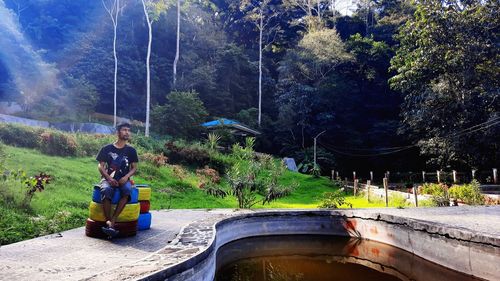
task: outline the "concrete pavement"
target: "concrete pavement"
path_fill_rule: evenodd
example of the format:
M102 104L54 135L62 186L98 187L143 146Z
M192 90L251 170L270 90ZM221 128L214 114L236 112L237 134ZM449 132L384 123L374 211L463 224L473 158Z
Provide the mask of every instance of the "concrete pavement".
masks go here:
M137 236L109 241L86 237L84 227L0 247L0 280L118 280L144 278L147 271L153 272L161 264L165 266L175 265L202 251L215 233L211 230L214 224L227 218L271 212L293 213L293 210L246 210L217 209L213 210L170 210L152 211L153 218L151 230L139 232ZM492 207L460 207L428 208L343 210L338 212L349 217L364 217L369 220L373 218L382 219L390 223L399 223L398 219L418 222L410 226L416 229L419 221L425 222L425 225L430 226L441 235L462 240L485 242L498 248L496 244L500 239L500 206ZM174 246L185 243L195 247L190 249ZM173 257L170 252L179 251L175 259L167 260ZM197 239L201 239L203 243L197 244ZM161 262L154 259L168 259ZM140 263L142 268L133 266ZM469 233L467 237L462 234Z

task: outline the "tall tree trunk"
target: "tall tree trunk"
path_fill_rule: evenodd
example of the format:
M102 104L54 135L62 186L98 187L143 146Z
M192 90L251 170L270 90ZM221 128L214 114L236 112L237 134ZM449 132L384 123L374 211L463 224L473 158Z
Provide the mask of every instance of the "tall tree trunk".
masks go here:
M173 86L175 90L177 78L177 64L179 59L180 49L180 0L177 0L177 29L176 48L176 53L173 65Z
M103 5L110 17L113 25L113 45L114 67L114 82L113 109L114 107L113 114L113 126L116 127L117 123L117 83L118 61L116 48L117 34L118 18L120 10L121 9L119 0L113 0L112 6L108 8L104 0L101 1Z
M332 15L333 20L335 21L335 0L331 0L330 3L331 3Z
M148 26L148 45L146 62L147 76L147 94L146 107L145 136L149 137L150 121L149 123L150 117L150 57L151 53L152 37L152 22L150 21L146 6L144 0L141 0L143 5L145 15Z
M321 7L320 3L321 5L321 0L317 0L318 17L318 23L321 23Z
M114 60L115 67L114 72L114 122L114 127L116 127L117 123L117 79L118 65L118 61L116 47L117 30L118 22L119 9L120 5L120 1L118 0L116 2L116 6L114 26L113 48Z
M262 8L261 6L260 13L259 36L259 95L258 116L258 124L259 128L261 125L261 121L262 103L262 57L263 47L262 49L263 41L263 27L264 29L263 22L263 13Z

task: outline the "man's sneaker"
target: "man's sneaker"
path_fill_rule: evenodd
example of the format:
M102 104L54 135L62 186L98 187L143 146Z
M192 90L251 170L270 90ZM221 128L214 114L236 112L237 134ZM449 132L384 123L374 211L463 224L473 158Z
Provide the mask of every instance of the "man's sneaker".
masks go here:
M101 228L103 232L107 235L108 235L109 238L113 238L117 236L119 232L119 231L113 228L109 227L103 227Z

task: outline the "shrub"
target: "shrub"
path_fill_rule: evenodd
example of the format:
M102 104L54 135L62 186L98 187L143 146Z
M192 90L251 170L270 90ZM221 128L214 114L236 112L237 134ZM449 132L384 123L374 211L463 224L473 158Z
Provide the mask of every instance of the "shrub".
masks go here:
M250 160L253 156L253 152L251 149L243 148L240 144L236 143L232 145L232 155L235 157L240 160Z
M104 145L108 144L113 142L115 138L113 136L109 135L95 134L97 135L83 134L75 134L75 138L77 143L77 156L95 156Z
M211 153L210 156L209 163L208 165L219 172L221 174L227 174L231 167L236 163L236 159L235 159L230 156L219 153Z
M207 150L202 148L201 146L194 146L194 145L182 147L178 145L174 142L167 142L165 145L166 154L172 163L184 163L190 165L195 165L199 167L202 167L209 164L210 160L210 156Z
M147 153L142 153L144 154L139 154L140 161L147 162L157 167L160 167L165 166L168 160L168 156L167 158L163 153L159 154Z
M158 154L163 152L164 142L164 141L156 139L152 137L147 137L140 135L133 135L131 141L130 140L131 145L135 147L137 149L138 153L143 153L148 152Z
M11 124L0 123L0 140L6 144L14 146L30 148L37 148L39 145L38 139L40 134L45 130L41 128L35 128L24 126L19 125Z
M341 190L337 190L333 192L326 192L323 194L323 198L321 204L317 207L320 208L335 209L339 208L344 205L350 208L352 208L352 204L346 201L345 195L343 191Z
M274 163L274 159L271 155L263 153L258 153L256 154L258 162L266 169L270 169L273 167Z
M236 140L236 139L233 133L232 134L229 128L220 126L214 130L213 131L214 134L220 137L218 144L224 147L228 148L237 141Z
M217 198L224 198L226 197L228 193L223 189L216 185L214 184L208 183L201 187L199 188L203 188L207 194Z
M469 205L481 205L485 203L484 198L480 191L479 182L474 179L470 184L458 185L453 185L449 190L449 196L456 199L460 200Z
M182 182L187 178L188 174L188 173L182 166L178 165L174 165L172 166L173 174L180 182Z
M49 155L66 156L76 156L77 149L77 145L76 141L74 137L70 135L55 131L46 131L41 134L39 138L40 148L41 152Z
M448 188L446 184L426 183L421 188L420 192L424 194L427 194L432 195L432 204L436 206L449 206L449 199Z
M448 190L447 186L445 184L429 183L425 183L421 188L420 193L426 194L434 196L444 196L447 194Z
M220 139L221 141L221 136L218 135L214 133L209 133L208 136L206 143L207 143L209 149L213 150L217 149Z
M209 179L209 182L218 184L220 181L221 180L218 172L217 171L217 170L210 168L207 166L206 166L202 169L197 169L196 172L197 176L198 176L204 179L206 178Z

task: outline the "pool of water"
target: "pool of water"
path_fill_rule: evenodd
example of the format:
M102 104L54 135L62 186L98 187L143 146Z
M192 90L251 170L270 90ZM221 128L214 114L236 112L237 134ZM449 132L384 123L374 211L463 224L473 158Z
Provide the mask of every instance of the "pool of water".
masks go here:
M288 236L271 236L248 238L231 242L218 249L215 281L317 281L336 280L347 281L356 280L383 281L404 280L427 281L436 281L451 280L455 281L470 280L481 280L446 268L416 256L409 252L385 244L362 239L331 236L309 235L292 235Z

